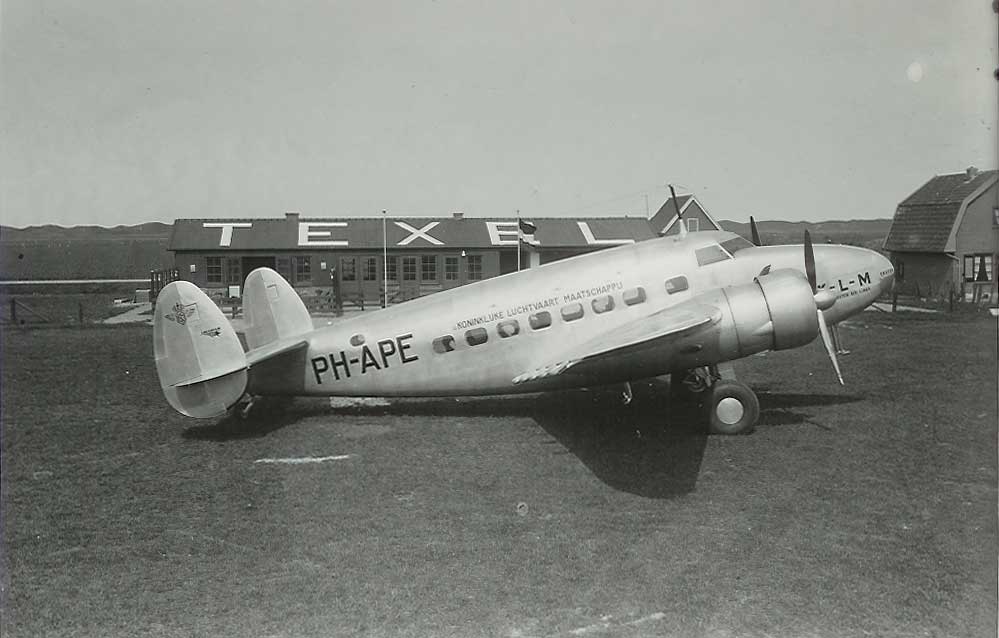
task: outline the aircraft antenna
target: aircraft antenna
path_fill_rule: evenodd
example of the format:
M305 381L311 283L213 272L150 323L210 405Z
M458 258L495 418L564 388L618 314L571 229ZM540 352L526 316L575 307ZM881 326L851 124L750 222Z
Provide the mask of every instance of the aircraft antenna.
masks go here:
M383 308L388 308L388 292L387 253L387 211L383 208L382 215L383 252Z
M687 235L687 229L682 216L682 213L679 207L675 190L672 184L668 184L672 199L677 215L678 221L680 224L680 229L679 233L681 238L685 238Z

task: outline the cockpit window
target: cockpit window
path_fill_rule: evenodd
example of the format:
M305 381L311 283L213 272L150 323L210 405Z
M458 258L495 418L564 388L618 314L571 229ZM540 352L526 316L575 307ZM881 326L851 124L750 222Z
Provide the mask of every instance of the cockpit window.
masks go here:
M742 237L734 237L721 243L721 247L733 255L737 252L744 249L754 247L754 244Z
M727 253L717 244L711 244L695 251L695 255L699 266L704 266L729 259L732 257Z

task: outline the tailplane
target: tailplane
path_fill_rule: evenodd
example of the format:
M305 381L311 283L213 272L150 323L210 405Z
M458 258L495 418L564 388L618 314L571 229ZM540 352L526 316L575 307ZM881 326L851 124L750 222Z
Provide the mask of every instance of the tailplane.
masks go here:
M313 330L312 320L304 303L289 283L275 271L269 268L258 268L248 275L244 284L243 301L247 324L245 335L248 347L252 350L279 341L293 337L299 337Z
M236 333L217 305L194 284L184 281L175 281L164 287L157 298L154 317L154 349L157 371L163 392L170 405L184 415L196 418L209 418L223 415L243 396L247 382L247 360Z

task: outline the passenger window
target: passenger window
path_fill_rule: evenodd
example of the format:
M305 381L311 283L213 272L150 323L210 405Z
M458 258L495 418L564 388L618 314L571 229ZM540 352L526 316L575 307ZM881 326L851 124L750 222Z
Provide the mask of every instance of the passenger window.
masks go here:
M643 303L646 299L644 288L640 287L625 290L622 296L625 304L629 306Z
M584 313L582 304L577 302L578 303L573 303L566 306L561 309L561 315L564 321L572 321L580 319Z
M597 297L592 300L591 305L595 313L599 314L607 312L614 308L614 301L612 295L606 295Z
M520 330L518 321L514 319L508 320L499 322L497 326L497 332L501 338L506 338L518 335Z
M551 314L545 310L540 312L536 313L529 316L529 324L532 330L541 330L550 327L552 322Z
M471 346L476 346L487 342L488 338L487 332L485 328L476 328L466 331L465 336L466 342Z
M673 294L684 291L688 289L688 282L686 277L681 275L670 279L665 282L665 286L666 290L669 294Z
M365 342L365 337L361 334L355 334L349 340L351 345L357 347L362 346Z
M433 349L435 353L442 354L453 351L455 348L454 344L456 339L451 335L444 335L433 340Z
M712 244L696 250L695 255L699 266L705 266L714 263L730 259L732 257L727 253L717 244Z

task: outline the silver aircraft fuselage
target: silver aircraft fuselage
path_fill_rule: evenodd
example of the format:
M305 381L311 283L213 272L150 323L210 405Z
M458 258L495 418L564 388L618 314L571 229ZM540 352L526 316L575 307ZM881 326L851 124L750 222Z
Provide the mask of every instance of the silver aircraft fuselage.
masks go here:
M256 394L367 396L417 396L472 395L530 392L581 384L562 376L516 386L514 378L567 348L711 290L752 283L762 270L803 269L802 245L745 247L709 264L698 258L698 249L710 249L738 237L730 232L711 231L657 239L595 252L447 290L378 311L361 313L307 334L308 347L297 353L297 372L277 376L267 371L267 365L250 370L249 390ZM824 314L831 325L863 310L890 287L894 272L888 259L873 251L849 246L817 245L814 250L818 288L833 291L838 299ZM597 313L592 300L610 294L615 299L613 308ZM544 320L531 315L548 312L551 325L540 327ZM624 295L637 300L639 287L643 301L629 305L623 301ZM676 369L665 360L657 375ZM574 318L579 303L583 316L566 320L563 308ZM633 379L652 376L647 365ZM620 380L630 379L624 370Z

